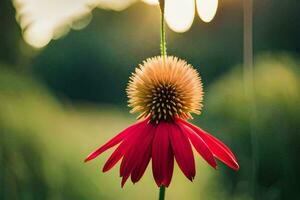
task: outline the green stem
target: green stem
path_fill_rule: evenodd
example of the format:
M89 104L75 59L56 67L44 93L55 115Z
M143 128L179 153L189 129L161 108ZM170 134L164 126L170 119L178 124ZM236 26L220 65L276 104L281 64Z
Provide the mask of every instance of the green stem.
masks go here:
M159 200L164 200L165 198L165 186L161 186L160 188L159 195Z
M161 20L160 37L160 47L161 55L164 59L167 55L166 41L165 26L165 0L159 0L161 12ZM165 200L165 186L160 186L159 193L159 200Z
M160 47L161 55L164 59L167 55L166 46L166 42L165 25L165 0L159 0L161 12L161 20L160 37ZM160 186L159 193L159 200L164 200L165 198L165 186Z
M161 54L164 58L167 54L166 42L165 25L165 1L163 0L159 0L160 4L161 14L161 20L160 37L160 46Z

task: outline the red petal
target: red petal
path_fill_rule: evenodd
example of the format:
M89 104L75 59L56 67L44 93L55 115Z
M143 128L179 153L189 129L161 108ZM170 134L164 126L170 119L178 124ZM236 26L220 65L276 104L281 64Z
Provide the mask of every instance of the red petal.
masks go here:
M148 119L147 119L140 122L134 124L130 126L124 130L120 133L105 144L99 148L95 151L90 154L85 160L85 162L89 161L95 158L108 149L116 145L122 141L125 138L134 132L135 129L140 125L144 123L147 123Z
M183 120L178 118L178 120L182 122L189 127L199 135L204 141L208 146L211 151L216 158L217 158L233 169L236 170L240 169L236 159L234 155L228 147L223 143L219 140L203 130L196 126L187 122L188 121Z
M132 135L132 137L128 138L128 143L129 147L123 158L120 168L120 176L123 177L122 182L122 187L123 187L126 181L134 169L136 168L137 164L142 162L143 157L141 156L141 152L142 146L144 146L146 140L145 139L146 136L149 135L152 129L152 125L150 124L143 124L145 125L141 126L136 134Z
M152 169L154 178L158 186L164 185L164 186L168 187L171 181L173 172L174 160L171 146L169 136L169 126L167 122L160 122L156 130L155 135L153 140L152 151Z
M121 185L122 189L125 184L127 180L130 175L131 174L126 174L126 175L122 177Z
M173 124L168 127L170 127L170 131L169 133L172 147L175 157L176 160L180 168L187 178L192 181L195 176L196 171L195 170L195 163L191 145L188 138L181 128L176 124Z
M131 136L133 137L128 138L128 149L125 154L122 160L122 162L120 168L120 176L122 177L127 175L125 174L129 174L130 176L131 169L135 166L133 166L135 155L137 151L135 151L135 146L138 140L139 136L142 132L144 130L140 130L135 134Z
M102 171L105 172L109 170L123 157L126 152L126 151L128 148L128 141L126 140L124 140L113 153L110 157L106 162L104 166Z
M142 140L138 143L137 150L139 153L137 160L136 166L133 170L131 174L131 179L133 183L134 183L138 182L143 175L148 165L151 158L152 147L152 143L155 132L155 127L149 124L144 132L144 134Z
M212 153L205 142L204 142L202 138L197 135L192 129L187 126L183 124L178 123L181 128L187 133L190 140L197 151L208 163L209 164L214 168L216 168L217 164L214 158Z
M222 147L233 157L236 162L237 162L237 160L235 156L227 146L218 139L211 135L207 133L206 132L206 136L212 140L212 141L216 143Z
M132 171L131 178L132 182L135 183L139 181L143 175L150 161L151 157L151 152L152 148L150 146L150 149L149 147L145 153L144 157L140 163L138 164L137 164L136 168Z

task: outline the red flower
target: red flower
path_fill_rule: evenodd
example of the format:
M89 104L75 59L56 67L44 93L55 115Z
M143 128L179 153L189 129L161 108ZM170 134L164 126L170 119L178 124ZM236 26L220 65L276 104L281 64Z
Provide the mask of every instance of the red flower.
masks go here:
M187 178L192 181L196 174L194 157L192 150L192 145L201 156L215 169L217 165L215 158L217 158L233 169L238 170L239 166L235 157L228 147L219 140L206 132L185 120L178 118L173 122L161 122L158 124L151 123L148 118L131 126L124 130L116 136L87 157L85 161L92 160L108 149L119 144L117 148L106 162L103 168L103 172L108 171L123 157L120 168L120 175L122 178L122 187L130 176L133 183L138 182L144 173L149 163L152 158L152 169L154 178L158 186L162 185L168 187L171 181L173 172L174 158L182 171Z
M182 171L187 178L192 181L196 173L192 145L208 164L215 168L217 165L215 157L233 169L238 171L239 167L236 158L229 148L219 140L186 120L192 118L189 112L200 113L202 94L202 86L198 73L183 61L173 57L167 57L165 61L160 57L151 59L147 60L144 65L137 69L129 84L127 92L130 99L129 102L135 113L137 111L142 112L141 117L145 117L145 119L127 128L87 157L85 161L92 160L111 147L118 146L104 165L103 172L110 170L118 161L122 159L120 167L120 175L122 178L122 187L130 176L133 184L139 181L143 175L151 159L152 159L152 170L154 178L158 186L164 186L168 187L172 178L174 163L174 158Z

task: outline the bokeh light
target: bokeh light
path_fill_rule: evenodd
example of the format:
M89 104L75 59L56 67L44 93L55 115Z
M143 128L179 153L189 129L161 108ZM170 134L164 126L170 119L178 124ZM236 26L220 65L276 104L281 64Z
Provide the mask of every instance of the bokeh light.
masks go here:
M12 0L16 9L16 17L23 31L23 38L28 44L36 48L40 48L44 47L53 39L57 39L68 32L72 29L81 29L87 26L91 20L92 16L91 12L94 8L109 9L119 11L140 0L66 0L62 1L58 0ZM193 22L195 14L195 0L166 0L165 2L166 22L171 29L176 32L184 32L190 29ZM211 21L215 15L218 5L218 0L196 0L197 6L197 10L201 19L205 22ZM159 0L141 0L149 5L159 5Z
M201 19L205 22L210 22L214 17L216 13L218 6L218 0L196 0L196 5L198 14Z
M51 29L47 24L41 24L37 25L34 25L29 28L31 29L26 30L23 35L24 40L29 44L34 47L37 48L41 48L47 45L51 40L53 36Z
M159 3L159 1L157 0L144 0L142 1L150 5L158 5Z
M192 25L195 14L195 4L194 0L166 0L165 4L166 20L167 23L169 27L173 30L177 32L184 32L188 30L191 26Z
M47 45L52 39L56 39L68 32L71 28L76 30L84 28L91 20L91 11L96 7L120 11L126 8L138 0L63 0L65 1L57 0L14 0L13 3L16 9L16 17L23 31L23 38L28 44L36 48L41 48Z

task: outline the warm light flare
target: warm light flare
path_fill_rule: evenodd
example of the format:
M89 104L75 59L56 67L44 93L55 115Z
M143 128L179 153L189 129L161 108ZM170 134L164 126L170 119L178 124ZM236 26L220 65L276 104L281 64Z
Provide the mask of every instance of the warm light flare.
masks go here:
M30 29L28 29L24 32L23 37L26 42L32 46L36 48L41 48L47 45L51 40L53 36L52 28L45 23L44 24L34 25L31 26Z
M158 5L159 3L159 1L157 0L144 0L142 1L150 5Z
M30 45L36 48L40 48L44 47L53 39L57 39L68 32L71 28L76 30L84 28L91 20L92 16L91 11L96 7L104 9L118 10L123 10L136 1L137 0L12 0L13 4L16 10L16 18L22 30L24 40ZM150 2L154 0L146 0Z
M191 26L192 25L195 14L195 4L194 0L166 0L165 3L165 13L166 21L169 27L173 30L177 32L184 32L188 30Z
M218 0L196 0L196 3L197 11L201 19L205 22L210 22L214 17L216 13L218 6Z
M57 39L71 30L69 29L83 29L91 20L92 16L91 11L96 7L115 10L122 10L138 0L63 0L13 0L13 3L16 9L16 17L20 25L23 32L23 38L27 43L36 48L41 48L45 46L53 39ZM218 6L218 0L165 0L165 16L166 22L171 29L176 32L185 32L191 27L195 14L195 5L200 18L205 22L210 22L215 16ZM159 5L159 0L141 0L150 5Z

